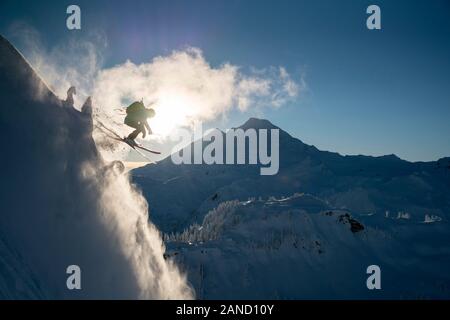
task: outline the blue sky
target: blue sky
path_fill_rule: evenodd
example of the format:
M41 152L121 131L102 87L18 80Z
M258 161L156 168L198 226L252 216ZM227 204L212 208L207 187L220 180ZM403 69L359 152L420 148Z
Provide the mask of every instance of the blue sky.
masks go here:
M235 111L230 114L227 126L237 126L253 115L266 118L305 142L324 150L336 151L345 154L359 154L378 155L394 153L408 160L433 160L450 155L450 1L266 1L256 0L234 1L166 1L128 1L117 3L110 1L46 1L32 2L3 0L0 5L0 33L7 36L13 22L24 21L39 31L46 46L50 47L72 36L83 37L93 30L104 32L108 42L105 66L113 66L129 59L135 63L148 62L153 56L169 54L173 50L191 46L201 48L207 60L213 65L219 65L226 61L245 68L253 67L284 66L293 77L303 75L308 89L299 99L278 109L251 110L244 113ZM82 11L82 31L68 31L65 27L66 9L69 4L78 4ZM369 31L366 27L366 9L371 3L381 6L382 30Z

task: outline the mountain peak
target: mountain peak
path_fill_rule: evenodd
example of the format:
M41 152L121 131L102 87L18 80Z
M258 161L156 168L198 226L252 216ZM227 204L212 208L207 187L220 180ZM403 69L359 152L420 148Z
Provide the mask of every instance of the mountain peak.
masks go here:
M380 156L380 158L388 160L392 160L395 161L400 160L402 159L397 156L398 155L393 154L390 154L386 155Z
M274 125L269 121L265 119L262 119L251 117L242 125L238 128L245 130L250 129L278 129L280 128Z

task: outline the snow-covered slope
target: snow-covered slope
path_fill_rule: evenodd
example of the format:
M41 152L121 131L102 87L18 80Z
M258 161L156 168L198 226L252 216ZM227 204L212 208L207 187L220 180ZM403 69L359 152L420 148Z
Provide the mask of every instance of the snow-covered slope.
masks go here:
M403 220L372 216L361 216L347 211L332 209L323 201L308 194L296 194L287 198L224 202L206 215L201 225L193 225L181 233L169 235L166 240L170 249L166 254L176 259L188 272L190 280L194 285L199 298L212 299L381 299L450 298L450 269L449 223L436 224L408 223ZM381 290L368 290L366 286L367 275L366 270L369 265L378 265L381 269Z
M0 160L1 177L0 184L0 298L192 298L192 293L183 276L171 262L163 258L164 246L157 230L148 222L147 203L137 190L129 184L128 174L123 174L114 166L103 162L92 138L92 120L89 112L77 112L70 103L58 99L47 87L21 55L4 38L0 37L0 145L2 149ZM68 290L66 283L68 266L76 264L81 268L81 290Z
M9 245L0 237L0 299L43 299L48 298L45 293L40 287L39 282L31 269L26 264L21 256Z

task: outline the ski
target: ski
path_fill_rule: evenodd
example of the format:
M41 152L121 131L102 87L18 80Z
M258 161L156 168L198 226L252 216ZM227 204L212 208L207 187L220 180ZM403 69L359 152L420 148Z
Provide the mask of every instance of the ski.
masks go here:
M155 161L150 159L150 158L140 151L138 149L144 150L144 151L155 154L161 154L161 152L152 150L135 143L130 142L127 138L123 138L118 134L104 125L102 122L96 119L96 122L99 124L95 126L102 131L105 135L112 139L125 143L129 146L139 154L148 160L153 163L157 163Z

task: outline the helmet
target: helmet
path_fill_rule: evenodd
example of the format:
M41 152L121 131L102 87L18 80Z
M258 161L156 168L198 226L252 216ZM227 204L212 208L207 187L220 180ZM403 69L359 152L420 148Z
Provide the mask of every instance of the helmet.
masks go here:
M155 112L154 109L150 108L149 108L147 109L146 110L146 114L148 118L151 118L155 116Z

